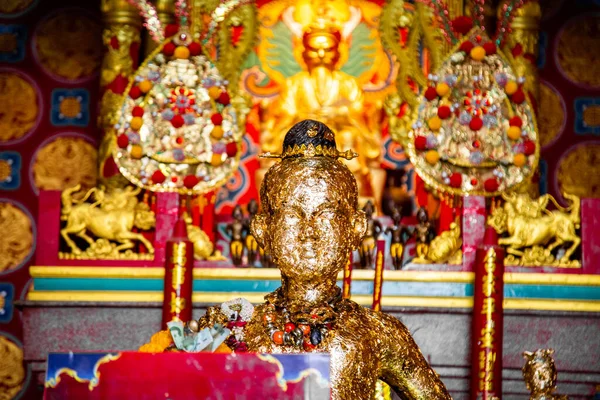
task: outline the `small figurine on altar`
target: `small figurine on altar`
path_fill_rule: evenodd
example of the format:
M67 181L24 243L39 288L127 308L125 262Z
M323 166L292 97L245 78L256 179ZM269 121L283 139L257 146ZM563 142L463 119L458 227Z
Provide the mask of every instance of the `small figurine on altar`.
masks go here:
M374 208L372 201L368 200L363 209L367 219L367 228L365 236L362 239L359 248L360 263L363 268L372 268L374 260L374 253L376 245L376 241L379 235L382 231L382 227L380 222L373 218Z
M524 352L523 355L526 361L525 365L522 370L527 388L531 393L530 400L568 400L567 396L552 393L556 390L557 370L552 356L554 349L540 349L533 352Z
M232 215L234 221L227 225L227 232L231 235L230 250L230 256L234 265L238 266L242 265L242 261L243 257L245 244L244 243L244 216L240 206L236 205L233 210Z
M387 228L385 232L387 234L391 234L391 242L390 251L394 268L399 271L402 268L404 251L407 239L410 235L408 229L401 223L402 217L401 211L402 207L394 205L392 217L393 225Z
M359 246L368 225L364 212L358 209L358 193L356 181L348 168L337 159L348 154L337 151L334 133L325 125L314 120L305 120L293 126L285 137L281 161L273 166L266 175L261 188L262 211L252 221L251 230L260 245L272 256L282 275L282 287L265 297L266 303L253 307L239 298L218 307L210 307L198 323L198 330L230 329L233 333L224 341L232 351L249 351L263 353L327 352L331 354L331 399L372 399L378 380L384 381L404 399L451 399L443 383L429 365L405 326L397 319L384 313L366 309L348 299L343 299L337 283L338 273L347 262L349 252Z
M412 262L426 262L427 255L429 250L429 245L435 236L435 231L429 221L429 217L425 208L421 206L416 215L418 223L414 231L416 242L416 249L417 257Z
M250 230L250 225L252 220L257 213L259 208L258 203L255 199L251 199L247 206L248 216L244 221L244 228L246 232L247 265L253 265L259 252L259 246L256 240L252 234Z

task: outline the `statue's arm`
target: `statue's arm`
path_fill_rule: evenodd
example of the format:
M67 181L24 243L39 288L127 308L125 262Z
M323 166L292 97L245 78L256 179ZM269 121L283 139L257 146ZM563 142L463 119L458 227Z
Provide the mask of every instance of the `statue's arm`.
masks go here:
M381 313L381 317L384 327L380 337L385 338L381 352L382 362L382 374L381 379L391 386L401 398L409 400L446 400L451 398L446 388L435 371L431 368L407 329L397 318Z

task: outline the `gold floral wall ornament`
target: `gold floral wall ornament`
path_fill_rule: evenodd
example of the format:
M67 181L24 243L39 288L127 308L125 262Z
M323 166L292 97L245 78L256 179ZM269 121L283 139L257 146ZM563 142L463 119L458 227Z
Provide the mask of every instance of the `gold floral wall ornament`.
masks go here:
M524 78L515 74L507 60L480 28L474 28L453 50L438 70L430 76L430 82L421 95L417 118L412 127L405 148L420 177L429 185L439 191L457 195L473 195L496 196L505 191L527 183L537 167L539 152L537 129L534 113L524 89Z
M539 112L537 116L539 131L539 136L540 146L543 147L553 142L562 132L566 122L565 107L564 100L556 89L546 82L542 82L540 86L539 107Z
M2 111L0 114L0 143L20 139L32 130L35 126L39 117L40 109L40 102L39 95L32 83L14 72L4 70L0 72L0 104L2 104Z
M508 255L505 259L505 265L530 266L548 266L572 268L581 268L580 261L572 259L573 254L578 248L581 242L578 232L580 228L580 198L571 194L563 193L563 197L571 203L565 208L560 206L552 196L547 194L532 200L527 193L514 193L509 194L503 193L502 198L506 201L502 207L495 207L488 219L488 224L495 229L497 233L504 236L497 241L501 245L506 246ZM552 211L547 210L551 203L557 208Z
M23 350L16 344L4 336L0 336L0 400L11 400L19 393L22 388L25 377L25 370L23 364Z
M10 270L19 267L27 258L32 252L35 238L34 237L33 222L29 216L21 209L12 203L4 201L0 201L0 231L4 233L0 237L0 272Z
M32 169L34 186L39 190L63 190L77 184L81 184L85 188L89 189L95 186L97 177L97 151L94 145L90 143L82 137L70 136L63 136L52 139L41 146L35 154Z
M22 12L32 5L35 0L3 0L0 4L0 13L11 14Z
M40 64L50 75L70 81L88 78L98 71L101 64L103 55L102 36L102 28L99 22L82 12L71 10L52 15L40 23L35 31L33 40L35 50L34 54Z
M559 161L557 171L557 177L558 185L561 191L571 193L580 197L596 198L600 197L600 174L597 173L597 169L600 162L600 143L587 143L581 145L570 151Z
M600 59L597 51L591 50L600 48L600 16L596 15L588 15L574 19L569 20L558 35L556 50L555 49L559 68L568 79L577 84L595 88L600 87Z

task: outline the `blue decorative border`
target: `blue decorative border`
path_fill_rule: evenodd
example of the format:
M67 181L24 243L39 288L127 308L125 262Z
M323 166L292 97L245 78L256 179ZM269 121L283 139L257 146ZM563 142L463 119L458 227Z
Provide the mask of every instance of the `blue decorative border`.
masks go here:
M88 126L90 119L90 96L88 91L82 88L68 89L57 88L52 91L51 98L51 110L50 117L52 125L57 126L73 126L84 127ZM80 113L74 117L68 117L62 114L60 109L63 98L74 98L78 101L80 108Z
M576 134L583 135L589 134L596 135L600 135L600 124L592 127L586 126L584 119L584 113L587 108L591 106L598 107L600 113L600 97L595 98L576 98L574 102L575 120L575 124L574 129Z
M16 47L15 51L11 53L5 52L0 52L0 62L13 63L22 61L25 57L26 53L27 31L27 27L23 25L10 25L0 24L0 35L16 35Z
M15 190L19 188L21 183L21 178L20 174L21 170L22 162L20 153L12 151L6 151L4 152L0 152L0 161L3 161L9 164L10 168L10 172L9 176L5 179L0 181L0 190L7 190L5 191Z
M35 291L105 291L117 292L121 291L162 292L164 284L162 279L84 278L34 278ZM504 284L504 298L530 299L600 300L600 286L569 285L525 284ZM474 292L472 283L446 282L415 282L383 281L382 292L384 296L410 296L417 297L425 295L429 297L472 297ZM264 293L271 292L280 287L281 283L279 279L195 279L193 283L193 290L197 293L233 293L237 292L246 293ZM373 295L373 281L354 280L352 284L352 295ZM337 283L341 287L341 281Z
M0 297L2 297L2 300L0 300L0 323L9 323L12 319L14 307L13 303L14 297L15 292L14 287L11 283L5 282L0 282Z

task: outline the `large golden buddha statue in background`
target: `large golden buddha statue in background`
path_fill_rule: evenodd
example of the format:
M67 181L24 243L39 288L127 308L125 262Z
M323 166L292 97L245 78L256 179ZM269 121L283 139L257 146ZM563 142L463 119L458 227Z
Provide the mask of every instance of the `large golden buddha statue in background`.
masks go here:
M287 79L281 93L280 100L268 113L261 136L261 146L264 151L277 152L281 147L285 134L292 125L305 119L313 119L324 123L337 132L338 142L341 149L360 149L359 157L346 163L356 177L361 198L372 198L378 205L386 174L379 166L380 146L380 132L376 115L369 115L364 108L363 89L356 78L340 70L341 57L340 46L351 30L361 19L360 9L349 7L349 20L341 27L332 16L335 12L324 6L315 11L314 21L301 31L301 35L303 70ZM297 24L291 30L298 31L301 24Z
M294 125L285 137L281 162L272 166L265 176L261 189L262 212L252 220L251 229L254 237L271 256L281 272L281 288L266 296L266 302L253 308L238 301L238 310L229 301L218 307L210 307L200 321L191 321L187 326L196 331L216 326L233 326L233 335L224 342L235 352L283 353L328 352L331 356L331 399L372 399L378 380L386 381L403 399L433 400L450 398L445 386L428 364L406 327L395 317L362 307L350 300L342 298L336 282L350 251L357 247L365 232L367 222L364 212L358 209L358 194L356 182L350 171L338 158L349 154L338 152L333 131L320 122L307 120Z

